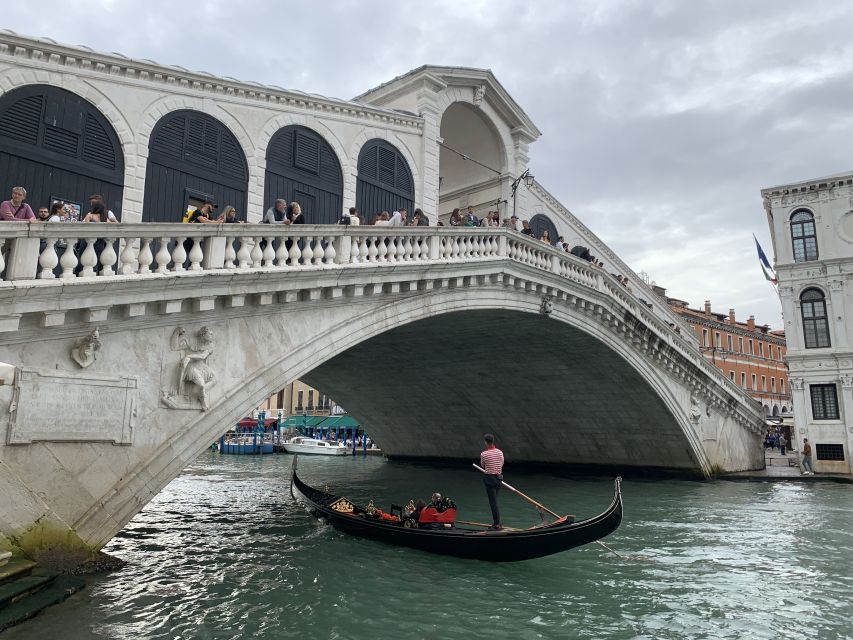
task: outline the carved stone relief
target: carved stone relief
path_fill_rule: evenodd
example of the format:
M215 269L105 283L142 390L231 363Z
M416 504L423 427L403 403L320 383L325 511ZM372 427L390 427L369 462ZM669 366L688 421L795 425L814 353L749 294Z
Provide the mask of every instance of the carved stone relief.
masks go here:
M101 347L101 343L99 339L99 333L96 327L91 333L76 340L70 352L71 357L81 368L86 368L93 364L97 358L98 353Z
M540 313L544 315L550 315L553 311L553 296L549 295L545 295L542 299L540 306Z
M215 348L214 336L212 330L206 326L199 329L195 338L187 334L182 327L177 327L171 337L170 344L172 351L181 351L181 359L178 365L176 388L161 391L161 400L165 406L177 409L196 409L209 410L209 390L216 382L216 377L207 360Z

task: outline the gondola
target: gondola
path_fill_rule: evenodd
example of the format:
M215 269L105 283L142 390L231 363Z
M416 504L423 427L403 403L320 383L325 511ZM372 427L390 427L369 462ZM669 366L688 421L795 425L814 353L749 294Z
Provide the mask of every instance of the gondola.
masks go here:
M607 509L599 515L577 522L570 516L565 516L553 522L525 529L478 530L456 526L442 529L407 528L400 523L383 521L369 517L366 510L355 505L344 497L316 489L304 483L297 475L297 457L293 458L290 494L307 505L312 512L326 520L338 530L354 535L434 553L490 561L519 561L543 557L597 541L614 532L621 525L623 510L620 486L621 478L616 479L613 501Z

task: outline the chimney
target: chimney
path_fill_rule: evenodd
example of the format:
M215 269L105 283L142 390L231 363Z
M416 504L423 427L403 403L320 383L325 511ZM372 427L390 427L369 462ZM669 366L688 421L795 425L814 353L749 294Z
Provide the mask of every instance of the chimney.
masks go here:
M704 311L705 315L711 315L711 303L709 300L705 300L704 305Z
M747 321L747 326L749 331L755 331L755 320L754 316L750 315Z
M733 325L736 324L735 311L734 309L730 308L729 311L729 323Z

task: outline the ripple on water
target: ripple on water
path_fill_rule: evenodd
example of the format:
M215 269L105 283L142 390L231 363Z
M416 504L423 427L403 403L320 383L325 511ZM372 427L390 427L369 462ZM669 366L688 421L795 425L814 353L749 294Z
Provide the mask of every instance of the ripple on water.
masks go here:
M621 553L643 558L624 561L593 545L540 560L512 564L474 562L431 555L345 536L314 518L290 498L288 482L289 456L242 457L205 454L150 503L106 549L128 561L126 569L94 580L89 589L31 623L9 630L7 638L117 639L294 638L429 638L750 639L849 638L853 613L850 525L853 501L847 487L827 485L624 481L626 521L607 543ZM441 490L460 504L460 518L482 521L489 517L480 479L467 470L396 464L360 458L302 461L301 469L309 483L329 485L356 501L375 498L380 506ZM612 479L573 480L542 474L513 474L513 483L556 510L586 516L602 511L612 496ZM507 523L533 524L536 512L506 493L501 498Z

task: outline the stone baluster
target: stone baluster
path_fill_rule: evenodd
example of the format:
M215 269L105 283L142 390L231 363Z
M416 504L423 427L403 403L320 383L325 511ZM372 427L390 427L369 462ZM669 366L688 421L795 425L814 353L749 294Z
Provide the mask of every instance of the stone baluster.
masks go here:
M325 249L323 246L323 236L319 236L314 239L313 246L313 251L312 264L318 265L322 264L325 254Z
M263 251L260 246L262 238L260 237L256 237L252 239L253 244L250 252L251 264L252 268L261 268L263 264Z
M204 258L204 255L202 247L202 238L196 237L192 239L193 244L190 250L188 257L190 264L188 271L199 271L203 269L201 264Z
M280 267L286 267L288 258L288 251L286 243L285 238L280 238L278 247L275 253L275 264Z
M59 262L59 258L56 252L55 247L56 239L46 239L46 245L44 251L42 251L39 257L39 264L41 268L38 278L45 279L54 279L55 277L53 270Z
M120 262L119 273L122 275L130 275L134 273L135 269L134 263L136 262L136 258L134 254L134 239L130 238L125 238L123 241L123 245L120 256ZM140 252L140 260L141 258L141 250Z
M374 236L369 238L368 257L367 255L368 262L373 263L378 261L378 236Z
M227 269L234 269L235 267L234 261L236 260L236 253L234 247L234 243L237 239L236 237L228 236L226 238L224 257L224 267Z
M6 266L4 254L3 252L5 244L5 238L0 238L0 279L2 279L3 274L5 270L5 264Z
M350 254L350 263L359 263L361 260L361 248L363 244L363 239L359 237L351 237Z
M328 265L332 265L335 263L335 259L337 255L334 245L335 237L326 237L326 246L324 255L323 259L323 263Z
M459 240L458 236L453 236L452 240L452 244L450 252L450 259L454 260L458 258L460 254L460 249Z
M117 256L114 247L115 238L104 238L105 246L101 253L100 258L101 270L99 276L114 276L115 272L113 268L117 261Z
M433 237L424 237L421 241L421 254L420 259L424 261L431 259L431 244L433 241Z
M75 277L75 271L78 261L74 248L78 240L77 238L66 238L66 249L61 258L60 259L60 265L63 270L60 276L62 279Z
M94 249L94 245L97 239L95 238L85 238L86 246L80 258L80 262L83 268L80 274L81 277L89 277L95 275L94 267L97 265L98 258Z
M398 248L397 243L399 239L396 235L388 238L386 261L390 263L396 263L398 260Z
M274 248L274 237L268 237L264 239L266 244L263 250L262 256L263 258L263 266L269 268L275 265L276 254Z
M138 258L139 265L139 269L138 273L143 274L147 274L151 272L150 267L154 260L150 245L153 238L142 238L140 250Z
M301 251L299 247L299 236L292 236L287 239L292 243L288 252L289 261L290 267L298 267L301 254Z
M171 256L173 264L173 272L184 272L184 263L188 257L183 245L187 237L177 237L175 245L172 251L172 255Z
M238 261L238 267L241 269L245 269L251 267L252 263L251 253L249 247L250 239L247 237L239 237L240 245L236 257Z
M383 263L387 261L388 247L386 244L386 237L378 237L377 242L377 262Z
M303 266L310 266L314 253L311 246L313 241L313 237L308 236L304 238L304 242L301 254L302 262Z

